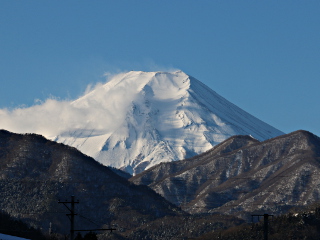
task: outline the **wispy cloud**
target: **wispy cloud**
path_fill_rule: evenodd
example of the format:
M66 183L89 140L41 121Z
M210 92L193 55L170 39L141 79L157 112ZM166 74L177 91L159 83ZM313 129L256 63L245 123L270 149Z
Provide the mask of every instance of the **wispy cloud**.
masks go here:
M25 132L42 134L46 136L50 136L62 131L65 126L62 122L66 122L75 117L76 115L74 109L71 109L70 103L65 101L60 101L53 99L48 99L44 102L30 107L25 107L13 109L14 110L2 109L0 111L0 128L19 133L25 133Z
M77 101L71 101L61 100L51 97L43 102L39 100L35 101L35 105L29 107L21 106L14 109L0 109L0 129L4 129L18 133L35 133L43 135L47 137L52 138L57 135L67 135L73 131L77 131L80 129L84 132L97 131L101 134L104 134L118 126L125 117L120 114L124 114L125 110L132 101L132 90L124 86L119 86L114 89L109 87L107 92L103 85L106 83L98 83L94 85L88 85L83 95ZM114 77L114 74L107 74L106 78ZM88 98L84 98L83 96L90 93L92 95Z
M44 101L39 100L35 100L35 105L30 107L22 106L12 109L0 109L0 129L4 129L18 133L36 133L51 138L58 135L68 135L73 131L77 131L81 128L83 132L92 132L94 128L100 134L104 134L118 127L126 117L122 116L128 107L132 102L135 92L131 90L136 87L137 82L133 81L130 83L125 82L121 84L113 84L106 85L112 78L116 81L121 80L125 73L117 71L104 73L105 82L99 82L95 84L89 84L82 95L76 101L66 100L60 100L54 97L51 97ZM175 71L176 69L166 68L156 65L151 59L147 65L155 71ZM83 97L89 95L91 97Z
M108 73L106 74L112 75L110 76L124 72L135 71L144 71L153 72L157 71L166 72L173 72L181 69L179 69L169 64L164 64L166 65L157 62L151 58L143 58L143 59L132 61L119 61L113 64L111 63L105 63L105 66L107 70L108 68Z

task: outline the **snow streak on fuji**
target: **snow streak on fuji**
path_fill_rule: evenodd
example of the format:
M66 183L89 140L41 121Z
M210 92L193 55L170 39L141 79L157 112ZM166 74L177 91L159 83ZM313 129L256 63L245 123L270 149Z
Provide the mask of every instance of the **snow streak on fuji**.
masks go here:
M215 145L234 135L250 135L259 140L264 140L283 134L282 132L261 121L234 105L194 78L181 71L170 72L148 72L132 71L127 73L116 75L104 85L100 85L80 98L72 102L61 102L54 100L48 100L42 104L27 108L12 110L0 110L0 128L19 133L30 132L41 134L50 139L73 146L104 164L123 169L130 173L135 174L159 163L183 159L206 151Z

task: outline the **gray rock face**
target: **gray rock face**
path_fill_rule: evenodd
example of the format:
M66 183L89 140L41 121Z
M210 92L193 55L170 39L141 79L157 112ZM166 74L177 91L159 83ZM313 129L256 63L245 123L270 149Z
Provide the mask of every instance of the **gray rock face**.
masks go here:
M235 136L230 138L208 151L195 157L181 161L169 163L162 163L130 179L134 183L148 185L157 192L186 211L193 213L202 213L215 212L233 214L243 217L258 212L280 213L293 206L307 205L320 199L320 138L306 131L297 131L292 133L284 135L262 142L256 140L248 136Z

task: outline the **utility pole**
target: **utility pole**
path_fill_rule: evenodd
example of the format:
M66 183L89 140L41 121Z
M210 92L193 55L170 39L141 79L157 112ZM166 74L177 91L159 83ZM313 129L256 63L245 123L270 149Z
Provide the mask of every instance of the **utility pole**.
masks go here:
M263 215L264 219L264 240L268 240L268 219L269 215L267 214L265 214Z
M53 234L52 233L52 223L50 221L49 230L49 235Z
M79 214L76 214L75 212L75 208L74 210L75 204L75 203L79 203L79 201L75 201L74 198L74 196L71 196L71 201L65 201L63 202L59 200L58 203L62 203L70 212L69 214L66 214L70 220L71 225L70 226L70 240L74 240L74 233L80 231L112 231L110 232L117 230L113 228L105 229L85 229L87 230L79 229L75 230L74 225L74 216ZM70 207L66 204L71 204L71 207L69 208Z
M262 217L264 218L264 225L263 229L264 233L264 240L268 240L268 228L269 222L268 224L268 219L271 215L273 218L273 215L265 214L261 215L251 215L252 217L252 223L253 221L253 217L258 217L259 221L261 216Z
M75 213L74 206L75 208L75 203L79 203L79 201L75 201L74 198L74 196L71 196L71 201L65 201L63 202L59 200L58 203L62 203L70 212L69 214L66 214L70 220L71 225L70 226L70 240L74 240L74 231L75 233L74 226L74 216L78 214ZM66 204L71 204L71 207L69 208L70 207Z

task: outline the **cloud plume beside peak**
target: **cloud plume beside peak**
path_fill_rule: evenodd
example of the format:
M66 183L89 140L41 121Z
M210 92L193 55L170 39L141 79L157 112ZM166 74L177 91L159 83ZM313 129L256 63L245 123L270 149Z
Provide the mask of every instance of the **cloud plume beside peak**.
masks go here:
M87 132L91 135L97 134L101 135L109 133L121 125L125 120L126 115L139 90L148 82L151 75L143 75L141 81L137 81L129 76L127 79L128 72L116 73L118 74L105 73L106 80L105 84L100 82L93 85L89 84L82 96L75 100L62 100L52 97L44 101L35 101L35 105L28 107L20 107L13 109L0 109L0 129L5 129L17 133L35 133L40 134L48 138L53 139L59 135L65 136L74 134L75 131ZM138 73L131 73L134 77ZM122 81L124 78L127 81Z
M81 97L77 100L73 101L50 98L42 102L37 100L34 105L30 107L20 107L13 109L0 109L0 129L5 129L17 133L37 133L49 138L53 138L58 135L66 135L70 132L79 130L88 131L97 131L101 134L104 134L117 126L122 117L118 114L122 112L121 108L126 107L128 101L124 100L130 98L130 93L123 88L116 91L108 91L107 95L103 88L104 83L98 83L94 85L88 85L85 92ZM95 91L92 97L84 100L82 98L89 93ZM127 98L122 97L127 95ZM79 99L83 100L78 102Z

